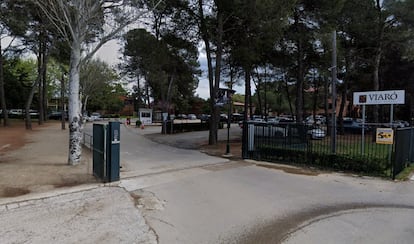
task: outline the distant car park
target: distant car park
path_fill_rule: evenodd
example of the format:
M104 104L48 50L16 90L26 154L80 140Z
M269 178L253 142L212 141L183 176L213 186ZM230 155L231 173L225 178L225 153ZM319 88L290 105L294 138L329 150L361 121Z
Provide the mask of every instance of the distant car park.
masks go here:
M50 112L52 113L48 114L48 119L51 120L61 120L62 118L62 112L60 111L56 111L54 112ZM67 110L64 115L64 118L67 120L68 119Z

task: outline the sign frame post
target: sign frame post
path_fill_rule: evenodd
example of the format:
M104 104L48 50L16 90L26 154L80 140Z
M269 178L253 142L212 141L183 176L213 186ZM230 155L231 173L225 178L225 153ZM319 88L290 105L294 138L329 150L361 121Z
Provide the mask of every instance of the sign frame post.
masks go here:
M364 137L365 117L365 105L390 105L390 126L393 131L394 109L394 104L405 104L405 90L388 90L386 91L378 91L356 92L353 93L353 105L362 105L363 109L362 128L361 154L365 153L364 152L364 147L365 141ZM380 142L384 144L389 144L389 148L388 161L391 166L392 162L392 153L394 144L393 135L391 143L387 142ZM392 170L394 171L395 166L392 164Z

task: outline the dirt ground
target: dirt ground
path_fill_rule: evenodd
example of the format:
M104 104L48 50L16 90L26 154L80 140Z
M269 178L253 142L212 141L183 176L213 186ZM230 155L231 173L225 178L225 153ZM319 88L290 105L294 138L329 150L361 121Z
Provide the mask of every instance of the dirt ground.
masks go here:
M61 126L59 122L49 122L40 126L33 122L33 131L25 130L23 121L11 121L11 127L6 127L0 126L0 197L13 197L30 193L43 192L56 188L76 185L96 181L92 174L92 162L90 154L87 150L83 150L83 158L81 164L76 166L71 166L67 165L68 135L68 130L61 130Z

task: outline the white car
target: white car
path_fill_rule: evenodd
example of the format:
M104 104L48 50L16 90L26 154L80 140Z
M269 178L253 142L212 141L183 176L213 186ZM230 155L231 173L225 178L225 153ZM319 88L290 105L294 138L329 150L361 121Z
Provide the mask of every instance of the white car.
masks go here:
M91 114L91 116L86 117L86 120L91 122L94 121L101 121L102 119L101 115L100 114L100 113L95 112Z
M314 128L309 130L308 130L307 134L309 135L311 139L323 139L326 135L325 131L319 128Z

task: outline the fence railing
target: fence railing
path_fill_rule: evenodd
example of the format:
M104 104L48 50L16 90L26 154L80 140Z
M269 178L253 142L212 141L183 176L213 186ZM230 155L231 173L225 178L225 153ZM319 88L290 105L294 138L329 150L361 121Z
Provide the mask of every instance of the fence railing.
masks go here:
M408 128L404 128L398 129L396 131L395 140L394 169L394 173L393 177L400 172L406 167L408 163L413 163L414 161L414 130L413 126Z
M247 126L243 149L246 150L243 155L248 158L267 161L310 165L337 170L354 172L366 175L371 175L394 178L404 167L404 163L395 165L394 145L379 144L375 142L376 135L376 131L374 127L356 127L338 128L335 143L332 143L331 132L331 127L322 125L314 126L309 126L302 124L289 123L283 124L259 123L250 122L245 124Z
M83 145L91 150L93 149L93 135L88 133L84 132L82 138L82 143Z

